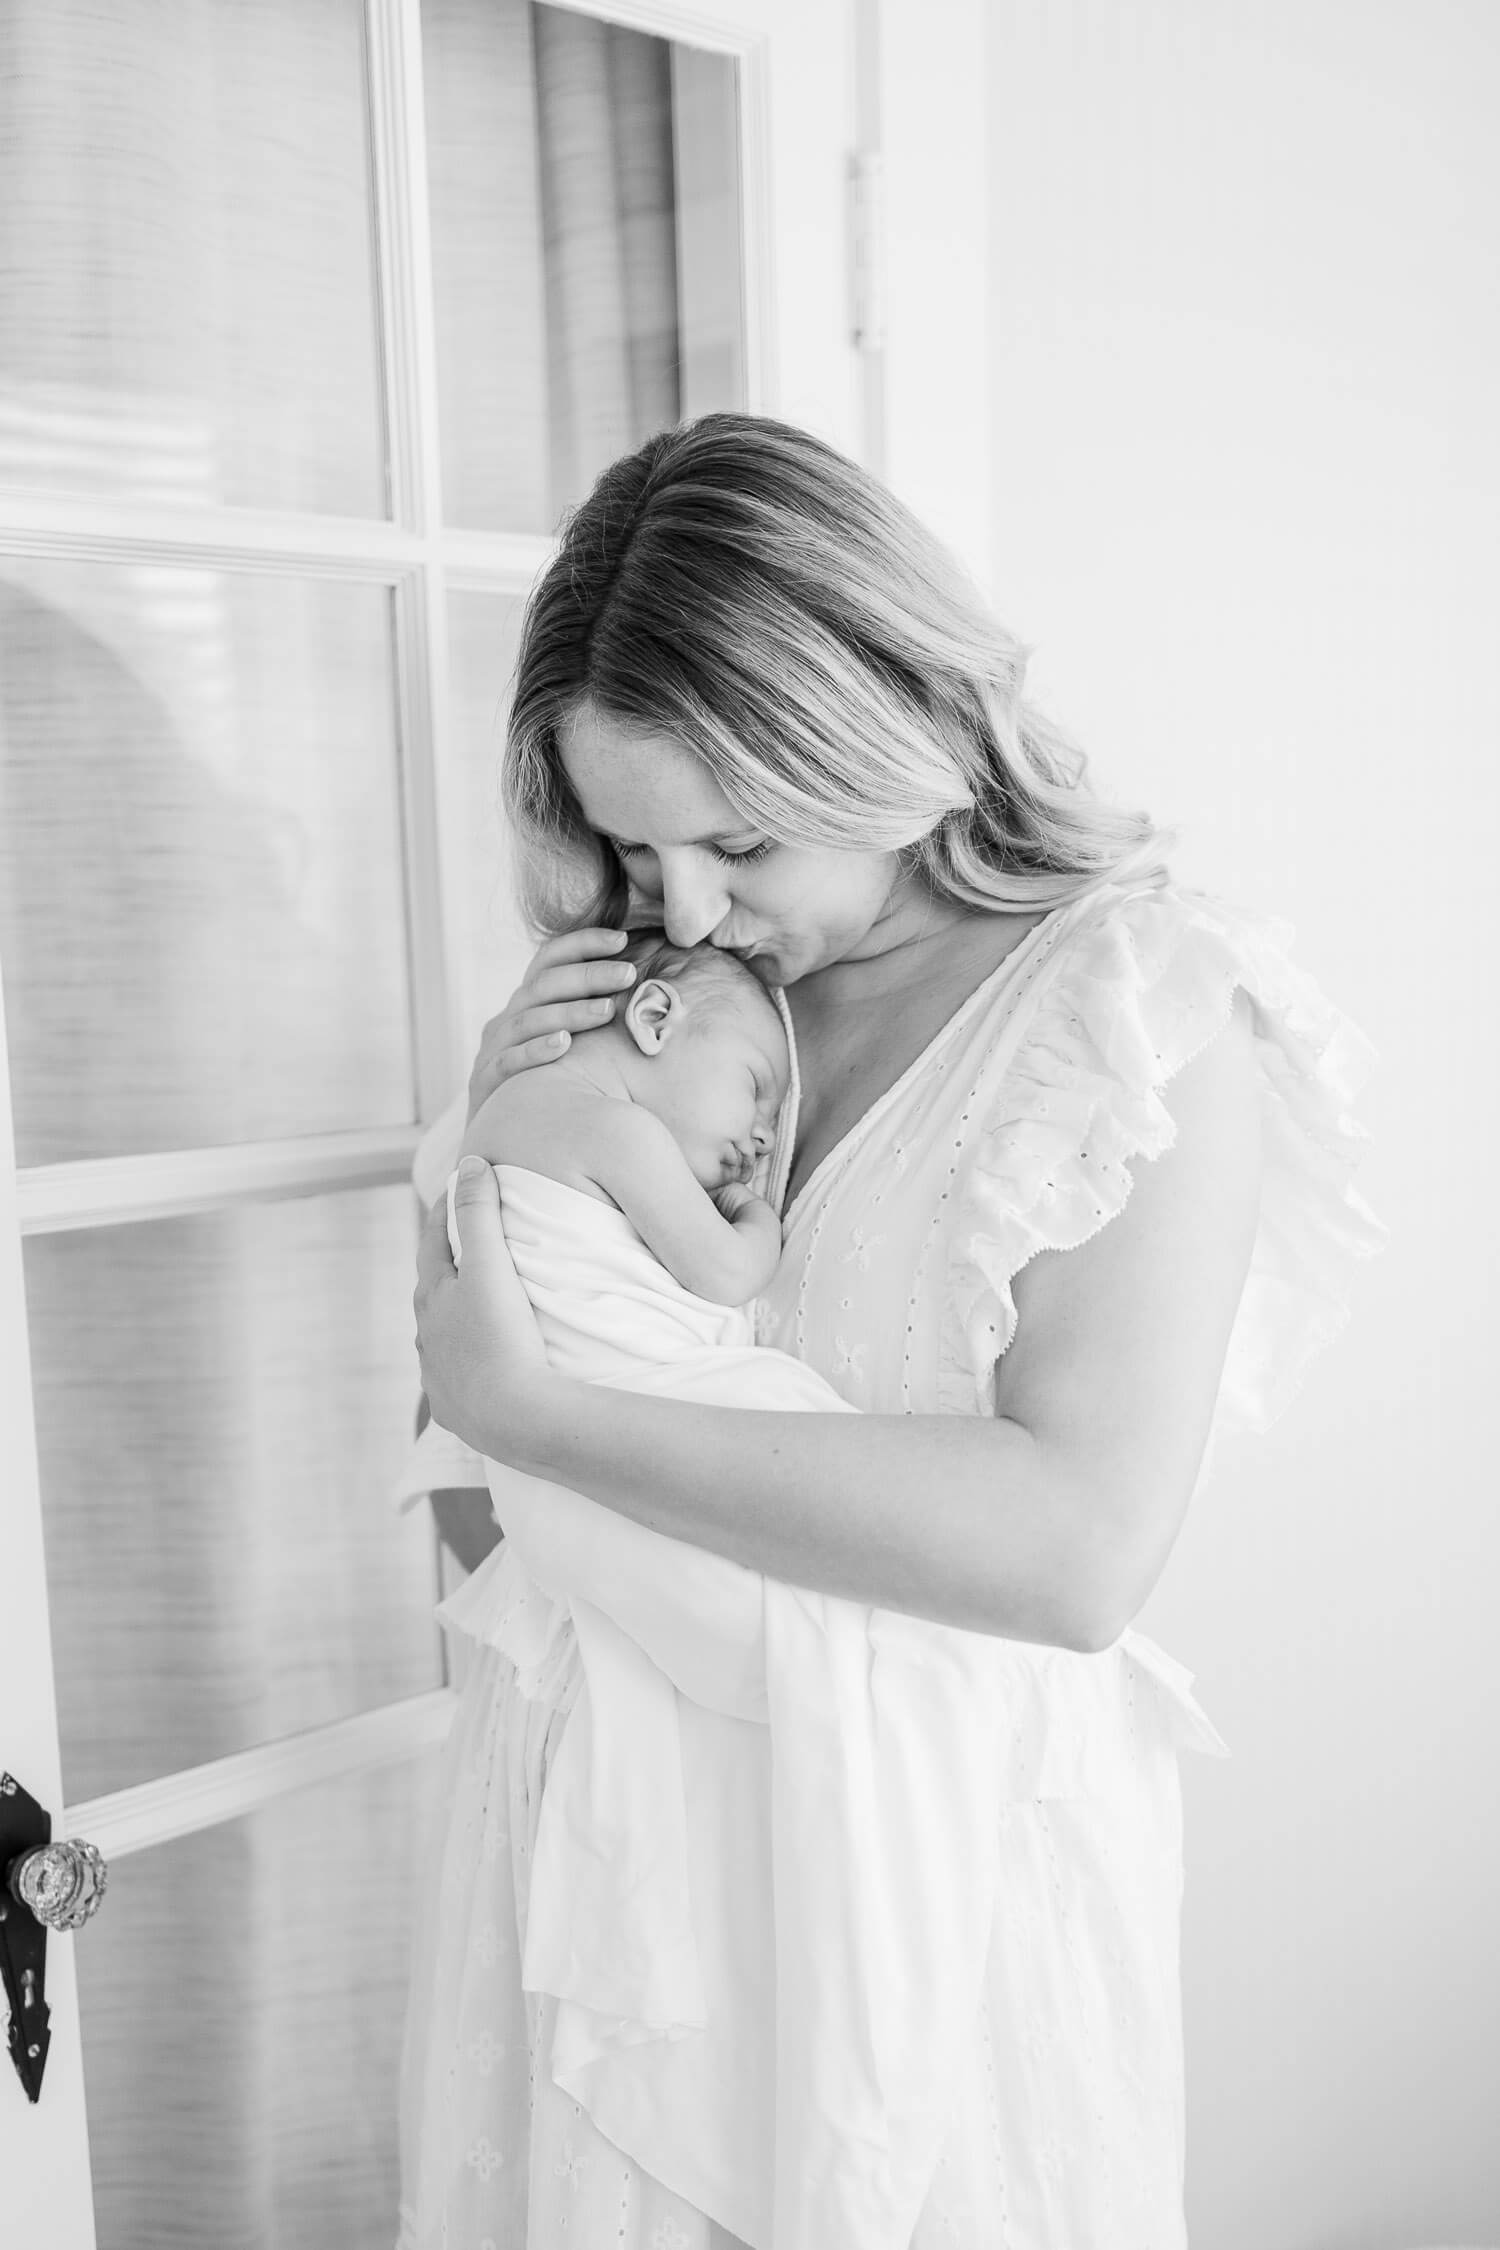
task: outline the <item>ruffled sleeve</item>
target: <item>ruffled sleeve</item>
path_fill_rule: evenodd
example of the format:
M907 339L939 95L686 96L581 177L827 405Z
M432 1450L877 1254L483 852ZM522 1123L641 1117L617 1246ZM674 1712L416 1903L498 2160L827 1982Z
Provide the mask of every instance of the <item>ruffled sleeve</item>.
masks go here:
M1230 1341L1214 1428L1264 1429L1286 1408L1311 1358L1345 1324L1352 1266L1379 1246L1384 1231L1351 1181L1363 1135L1348 1111L1374 1060L1368 1041L1287 958L1291 934L1284 924L1258 920L1201 893L1167 889L1099 894L1058 948L1026 1034L988 1090L950 1263L945 1361L953 1388L944 1403L957 1411L993 1408L996 1364L1016 1332L1013 1278L1039 1251L1077 1248L1124 1208L1135 1162L1160 1156L1176 1138L1167 1092L1171 1081L1227 1024L1238 989L1251 997L1261 1077L1264 1163L1260 1217L1247 1282Z

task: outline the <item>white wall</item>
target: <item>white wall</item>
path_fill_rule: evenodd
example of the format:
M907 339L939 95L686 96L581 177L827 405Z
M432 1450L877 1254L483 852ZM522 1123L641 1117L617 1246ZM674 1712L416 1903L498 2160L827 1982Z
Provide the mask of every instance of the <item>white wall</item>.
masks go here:
M1183 826L1182 875L1293 918L1300 958L1380 1046L1365 1188L1393 1231L1390 1249L1363 1275L1352 1325L1276 1434L1224 1460L1142 1624L1191 1664L1235 1758L1190 1768L1186 1962L1194 2250L1376 2250L1437 2242L1500 2243L1499 1726L1492 1625L1500 1574L1495 1412L1497 812L1500 249L1500 9L1481 0L990 0L993 578L1000 614L1038 645L1037 690L1092 748L1103 784Z

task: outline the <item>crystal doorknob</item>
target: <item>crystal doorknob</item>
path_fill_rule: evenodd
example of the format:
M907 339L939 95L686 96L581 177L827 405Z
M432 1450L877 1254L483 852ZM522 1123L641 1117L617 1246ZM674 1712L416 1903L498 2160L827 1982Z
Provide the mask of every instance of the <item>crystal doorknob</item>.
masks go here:
M49 1844L30 1850L12 1862L7 1877L10 1893L42 1924L52 1929L77 1930L93 1916L102 1900L107 1885L108 1867L97 1847L79 1838Z

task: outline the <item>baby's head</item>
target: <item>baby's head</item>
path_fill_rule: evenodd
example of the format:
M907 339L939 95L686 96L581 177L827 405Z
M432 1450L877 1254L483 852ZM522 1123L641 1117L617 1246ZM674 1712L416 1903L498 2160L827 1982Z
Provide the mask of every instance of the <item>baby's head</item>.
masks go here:
M711 1193L730 1183L747 1181L759 1156L771 1145L776 1117L789 1081L789 1053L783 1023L765 987L735 955L703 943L689 949L671 944L659 929L634 932L622 955L636 965L637 979L612 1028L622 1041L632 1097L667 1124L700 1184Z

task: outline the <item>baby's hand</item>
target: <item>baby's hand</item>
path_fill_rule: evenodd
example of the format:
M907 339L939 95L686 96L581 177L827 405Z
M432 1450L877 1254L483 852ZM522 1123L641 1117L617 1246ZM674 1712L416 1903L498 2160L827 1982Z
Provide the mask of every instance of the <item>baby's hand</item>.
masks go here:
M714 1193L713 1200L721 1215L727 1222L734 1223L749 1204L764 1201L742 1182L730 1182Z
M748 1302L768 1283L780 1255L780 1222L771 1204L738 1180L712 1191L697 1180L665 1122L637 1104L609 1103L614 1115L594 1178L631 1221L647 1246L688 1291L713 1303L732 1307Z
M735 1292L721 1291L722 1302L743 1303L767 1285L779 1260L781 1244L781 1223L772 1203L742 1183L733 1182L715 1192L712 1199L722 1218L730 1225L741 1248L742 1263Z

